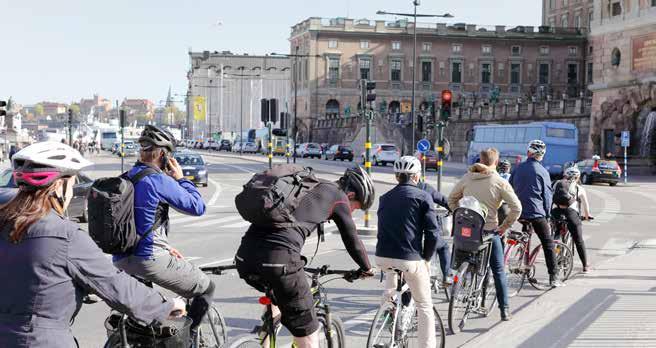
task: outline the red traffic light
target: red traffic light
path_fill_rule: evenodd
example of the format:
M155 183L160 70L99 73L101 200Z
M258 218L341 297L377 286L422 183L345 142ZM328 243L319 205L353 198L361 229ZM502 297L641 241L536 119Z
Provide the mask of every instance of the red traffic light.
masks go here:
M441 98L443 102L450 102L452 99L452 92L449 90L443 90L441 94Z

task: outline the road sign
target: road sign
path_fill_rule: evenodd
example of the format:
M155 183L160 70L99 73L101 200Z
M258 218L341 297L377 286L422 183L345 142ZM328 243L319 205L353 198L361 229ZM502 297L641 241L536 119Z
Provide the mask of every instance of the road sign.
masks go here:
M426 153L430 148L430 141L426 139L422 139L418 141L417 146L417 150L422 153Z
M630 145L630 132L628 131L622 131L621 140L621 146L624 147L629 147Z

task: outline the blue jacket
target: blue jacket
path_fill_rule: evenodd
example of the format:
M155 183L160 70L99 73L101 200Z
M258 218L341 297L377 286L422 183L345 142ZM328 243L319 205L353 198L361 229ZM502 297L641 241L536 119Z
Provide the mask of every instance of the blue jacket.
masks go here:
M552 203L552 193L550 176L547 170L543 167L541 163L532 158L530 158L518 165L515 169L510 179L510 182L514 189L522 205L522 211L521 218L526 219L532 219L545 217L549 217Z
M448 200L446 196L445 196L430 185L424 182L420 182L417 186L419 188L429 193L431 196L434 203L439 205L445 208L450 211L450 209L448 205Z
M146 176L135 185L134 202L135 223L138 234L142 235L152 227L155 221L155 213L160 202L167 204L177 210L186 214L196 216L200 216L205 213L206 207L201 195L194 184L190 181L186 179L181 179L177 181L165 173L159 173ZM139 242L132 255L143 257L149 257L153 255L153 245L155 238L154 231ZM133 177L147 166L138 162L128 173L129 178Z
M411 184L400 184L380 197L377 214L378 218L378 228L376 252L376 256L406 260L430 260L441 241L440 235L441 231L437 222L433 199L429 193L418 188Z

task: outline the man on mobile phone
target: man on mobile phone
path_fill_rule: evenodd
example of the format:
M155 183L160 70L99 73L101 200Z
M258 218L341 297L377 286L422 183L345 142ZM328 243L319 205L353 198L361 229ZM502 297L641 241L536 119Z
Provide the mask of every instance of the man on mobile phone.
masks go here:
M204 214L206 208L200 193L192 182L184 178L182 170L172 154L175 150L175 139L171 133L157 126L147 125L138 140L141 147L139 160L127 174L131 179L144 170L150 171L134 185L134 213L137 232L141 238L131 254L114 255L114 265L127 273L156 284L186 298L194 298L188 314L193 321L191 328L193 334L212 302L215 285L200 269L188 261L168 242L169 222L168 210L170 206L189 215L200 216Z

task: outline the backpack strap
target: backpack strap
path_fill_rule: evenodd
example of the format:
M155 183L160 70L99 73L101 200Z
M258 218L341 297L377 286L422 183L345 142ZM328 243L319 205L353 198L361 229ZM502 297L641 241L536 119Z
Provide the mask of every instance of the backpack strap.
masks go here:
M167 221L168 213L168 205L164 205L161 203L159 203L156 209L155 220L151 228L146 231L141 237L141 240L145 238L156 229L163 225ZM161 173L162 171L147 165L148 166L136 174L130 179L125 172L125 177L133 183L131 184L135 185L147 176L155 174Z

